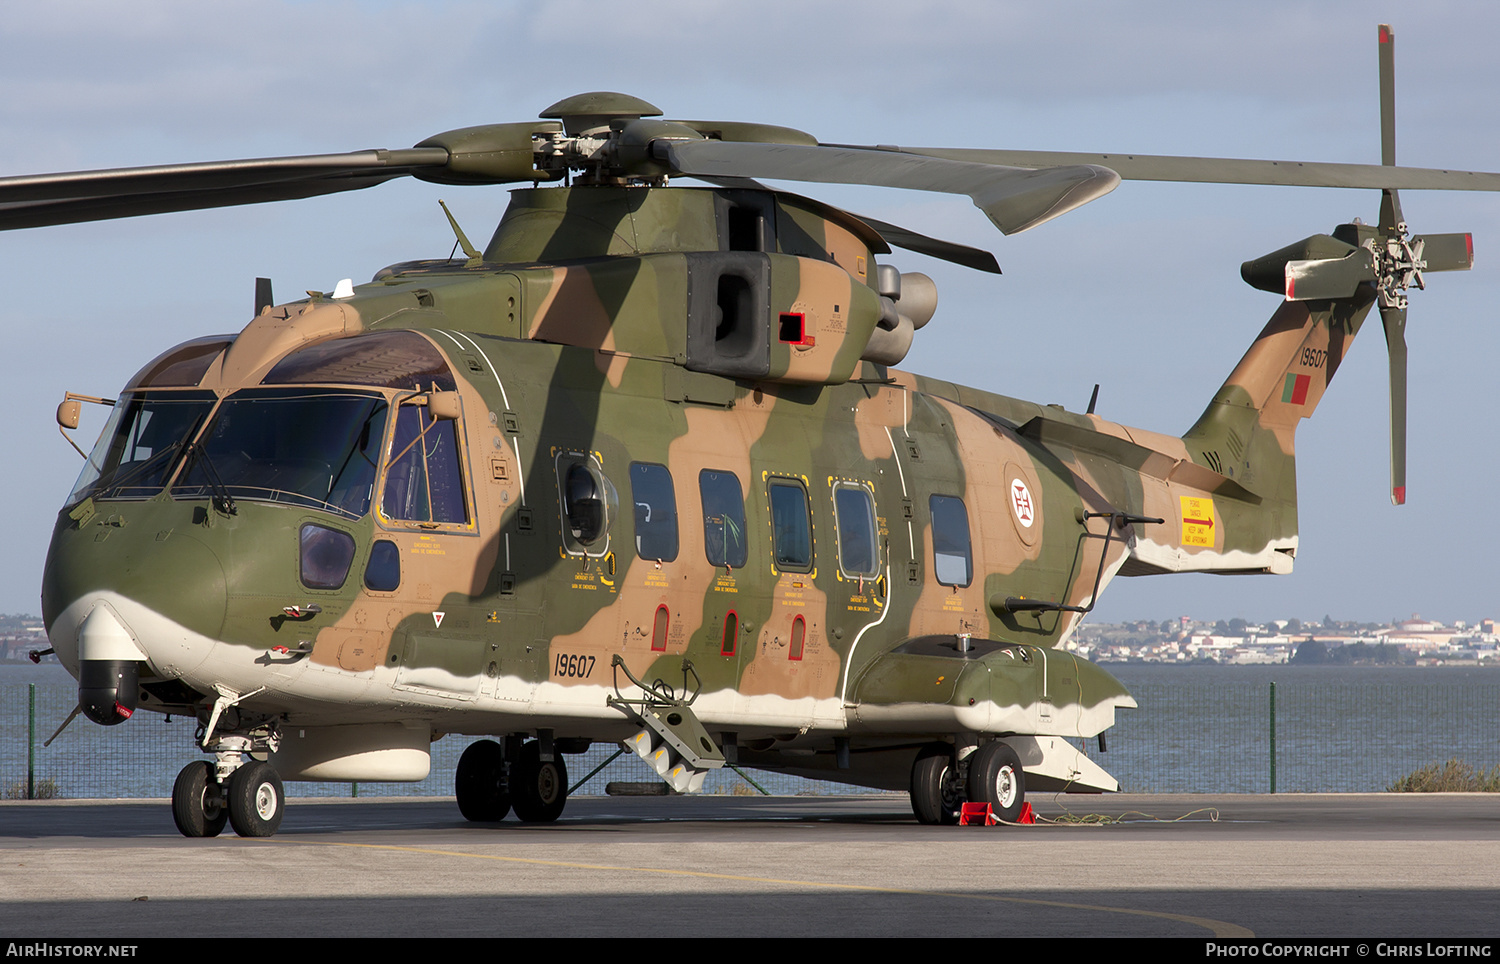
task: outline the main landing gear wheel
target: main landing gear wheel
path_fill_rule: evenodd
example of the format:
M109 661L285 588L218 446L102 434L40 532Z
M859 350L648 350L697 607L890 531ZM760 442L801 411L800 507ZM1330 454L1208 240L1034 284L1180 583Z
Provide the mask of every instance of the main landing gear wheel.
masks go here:
M494 822L502 820L511 808L508 774L502 746L494 741L485 740L472 744L463 752L455 773L455 791L459 809L467 820L477 822Z
M920 824L957 825L964 796L963 788L954 759L952 746L945 743L933 743L923 748L919 753L913 766L910 793L912 808Z
M236 833L243 837L268 837L274 835L279 827L284 813L284 789L280 777L268 762L252 761L242 765L233 772L228 783L227 792L229 819Z
M540 758L540 746L535 740L524 744L519 759L511 766L510 779L511 803L518 818L525 822L552 822L560 816L566 803L568 787L566 767L560 755L554 754L553 761L543 762Z
M224 789L216 780L214 765L207 761L194 761L183 768L175 780L172 795L172 810L174 822L181 833L187 837L213 837L221 834L229 815L225 806Z
M1025 779L1018 755L1008 744L996 741L982 745L969 760L968 796L971 801L990 804L994 816L1002 821L1013 823L1018 819L1023 808L1025 792Z

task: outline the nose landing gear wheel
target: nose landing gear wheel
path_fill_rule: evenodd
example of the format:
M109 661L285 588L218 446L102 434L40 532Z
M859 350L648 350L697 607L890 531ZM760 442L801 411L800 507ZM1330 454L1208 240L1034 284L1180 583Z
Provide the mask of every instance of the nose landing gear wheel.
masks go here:
M540 745L532 740L523 747L519 758L511 767L510 781L511 801L517 817L526 822L552 822L560 816L566 804L568 786L566 768L560 755L554 755L553 761L543 762L540 758Z
M981 746L970 758L969 769L968 796L971 801L990 804L995 817L1002 821L1014 823L1019 817L1024 804L1025 790L1025 777L1017 754L1009 745L996 741Z
M473 743L463 752L455 773L455 791L460 812L467 820L477 822L493 822L502 820L511 808L508 773L503 748L497 742L486 740Z
M964 790L953 756L953 747L945 743L935 743L922 748L913 766L910 793L912 807L919 823L953 825L958 822L964 797Z
M183 768L175 780L172 795L172 810L174 822L181 833L187 837L214 837L221 833L229 817L225 804L224 789L215 779L214 765L207 761L194 761Z
M243 837L268 837L274 835L279 827L284 811L284 793L282 781L272 766L267 762L253 761L241 766L231 775L227 790L229 820L236 833Z

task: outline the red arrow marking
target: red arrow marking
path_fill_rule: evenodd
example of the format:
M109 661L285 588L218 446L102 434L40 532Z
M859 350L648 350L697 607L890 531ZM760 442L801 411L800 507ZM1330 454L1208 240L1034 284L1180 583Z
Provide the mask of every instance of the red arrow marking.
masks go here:
M1185 524L1191 524L1205 526L1209 528L1213 528L1213 523L1211 519L1206 520L1200 519L1188 518L1184 517L1182 521Z

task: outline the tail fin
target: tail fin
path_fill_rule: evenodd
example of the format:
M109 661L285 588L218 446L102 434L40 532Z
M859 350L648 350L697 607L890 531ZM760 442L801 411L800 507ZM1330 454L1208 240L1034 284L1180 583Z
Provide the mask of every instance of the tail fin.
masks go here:
M1281 536L1296 536L1295 431L1301 419L1311 417L1374 303L1376 295L1373 283L1357 283L1343 296L1317 300L1297 300L1294 292L1282 303L1183 440L1194 461L1231 478L1267 502L1279 503ZM1280 293L1301 264L1331 264L1357 260L1364 250L1327 235L1317 235L1242 266L1244 279L1255 287Z

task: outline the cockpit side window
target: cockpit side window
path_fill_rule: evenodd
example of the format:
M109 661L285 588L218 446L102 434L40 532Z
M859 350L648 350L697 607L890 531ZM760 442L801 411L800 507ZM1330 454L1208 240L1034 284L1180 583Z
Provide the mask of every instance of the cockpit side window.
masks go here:
M402 405L398 412L381 506L382 514L391 520L430 523L465 524L467 517L456 420L435 418L424 406Z

